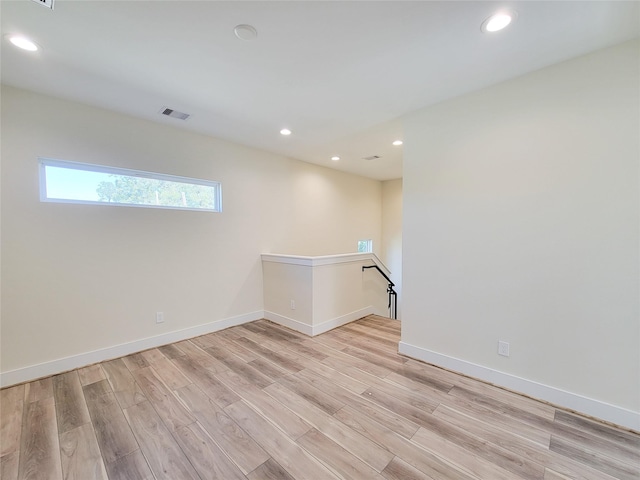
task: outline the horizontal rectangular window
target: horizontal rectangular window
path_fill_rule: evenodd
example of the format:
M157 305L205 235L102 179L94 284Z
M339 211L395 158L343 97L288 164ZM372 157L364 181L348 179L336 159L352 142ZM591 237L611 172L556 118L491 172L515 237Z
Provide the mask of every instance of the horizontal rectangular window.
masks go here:
M221 212L221 186L220 182L112 167L40 158L40 199L44 202L52 202L94 204L172 209L198 210Z

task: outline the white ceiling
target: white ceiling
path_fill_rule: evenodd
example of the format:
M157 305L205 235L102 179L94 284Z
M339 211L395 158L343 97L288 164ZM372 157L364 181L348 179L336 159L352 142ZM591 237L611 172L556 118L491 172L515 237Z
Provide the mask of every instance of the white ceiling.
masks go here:
M403 114L567 59L634 38L640 34L640 1L411 1L88 1L56 0L54 11L29 0L4 0L0 2L2 34L20 33L29 36L43 48L33 55L16 49L2 37L2 83L89 104L195 131L310 162L382 180L402 177L402 147L393 147L390 142L403 136L400 118ZM489 34L480 32L481 22L504 6L517 11L518 20L501 33ZM258 38L249 42L234 37L233 28L239 24L250 24L258 30ZM187 122L160 116L158 112L165 106L192 114ZM279 130L286 126L294 132L290 137L280 136ZM362 158L376 154L382 158L369 162ZM331 155L340 155L340 162L331 162Z

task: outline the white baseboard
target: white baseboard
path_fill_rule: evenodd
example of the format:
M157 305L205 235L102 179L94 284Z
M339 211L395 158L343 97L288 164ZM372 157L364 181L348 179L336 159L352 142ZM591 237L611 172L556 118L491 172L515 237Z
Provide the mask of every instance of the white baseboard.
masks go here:
M492 369L479 365L422 348L400 341L399 346L399 353L415 359L467 375L532 397L624 427L640 432L640 413L583 396Z
M321 323L317 325L309 325L282 315L268 311L264 311L264 318L278 324L292 329L299 332L310 336L314 336L328 331L366 316L374 313L374 307L370 306Z
M321 323L313 326L313 336L323 333L343 325L354 321L374 313L374 306L369 306L364 308Z
M268 311L264 311L264 318L275 323L286 327L309 336L313 336L313 331L312 326L282 315Z
M118 345L38 364L0 373L0 388L13 385L64 372L107 360L120 357L152 348L184 340L264 318L264 311L257 311L246 314L228 318L188 328L138 340Z

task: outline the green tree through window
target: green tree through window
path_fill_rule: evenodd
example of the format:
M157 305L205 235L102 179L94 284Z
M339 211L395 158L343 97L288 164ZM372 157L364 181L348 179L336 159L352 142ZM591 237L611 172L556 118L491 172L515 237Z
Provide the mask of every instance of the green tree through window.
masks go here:
M48 159L40 159L40 196L42 201L51 202L124 205L157 208L203 210L221 212L221 187L219 182L111 167Z

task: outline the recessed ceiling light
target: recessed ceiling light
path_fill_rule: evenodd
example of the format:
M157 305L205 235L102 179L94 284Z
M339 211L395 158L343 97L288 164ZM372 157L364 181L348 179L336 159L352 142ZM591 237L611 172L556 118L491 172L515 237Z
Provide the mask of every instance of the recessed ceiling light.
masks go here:
M340 159L340 157L338 156L332 156L331 159L333 161L339 161Z
M282 128L284 129L280 130L281 135L282 135L286 136L291 135L292 131L286 128Z
M237 25L234 29L234 33L236 36L238 38L245 41L249 41L254 40L257 36L257 30L253 26L245 24L240 24L242 25Z
M34 52L39 49L38 45L29 39L23 36L19 35L14 35L9 37L9 41L15 46L22 49L27 51Z
M516 20L518 14L514 11L501 11L488 18L482 23L481 28L482 32L489 33L496 32L503 29Z
M395 140L392 144L395 146L399 146L403 144L403 141L401 140Z

